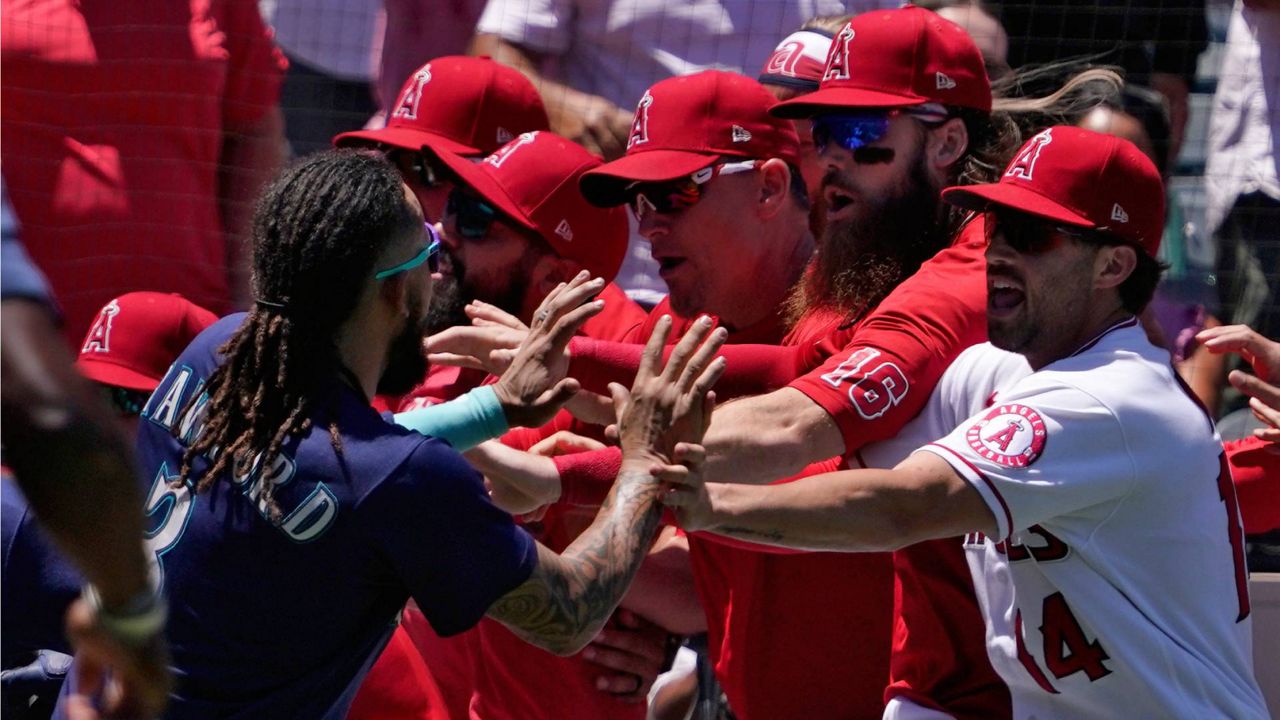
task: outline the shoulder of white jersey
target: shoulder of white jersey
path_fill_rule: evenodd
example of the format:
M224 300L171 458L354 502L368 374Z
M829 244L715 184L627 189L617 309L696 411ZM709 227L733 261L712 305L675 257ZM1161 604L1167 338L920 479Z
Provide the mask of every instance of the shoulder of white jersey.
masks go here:
M961 352L947 369L939 382L939 388L948 393L984 391L984 396L1008 386L1032 373L1031 368L1023 356L999 349L987 341L970 347Z

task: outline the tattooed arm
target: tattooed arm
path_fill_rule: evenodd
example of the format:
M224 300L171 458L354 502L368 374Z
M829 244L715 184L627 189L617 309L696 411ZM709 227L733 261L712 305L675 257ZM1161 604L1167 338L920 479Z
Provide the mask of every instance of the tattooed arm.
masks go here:
M646 346L632 394L617 384L610 386L616 408L623 461L619 476L591 526L559 556L539 544L537 566L528 580L498 600L487 613L528 642L565 656L581 650L601 629L631 583L654 538L661 511L660 482L652 470L669 465L678 442L699 442L713 405L709 389L724 370L724 361L713 357L725 338L723 329L712 332L708 322L700 322L684 336L663 367L662 352L672 321L664 316Z

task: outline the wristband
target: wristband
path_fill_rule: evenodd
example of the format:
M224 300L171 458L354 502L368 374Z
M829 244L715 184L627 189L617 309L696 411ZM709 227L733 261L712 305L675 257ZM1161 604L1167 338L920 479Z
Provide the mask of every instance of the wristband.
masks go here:
M97 624L108 634L123 644L135 647L145 645L163 630L167 620L168 610L167 602L155 588L149 588L132 596L120 610L109 610L103 606L100 594L92 584L85 584L82 595L94 613Z
M446 440L458 451L462 452L508 431L509 427L504 410L492 386L484 384L453 400L440 404L396 414L394 420L396 424L423 434Z

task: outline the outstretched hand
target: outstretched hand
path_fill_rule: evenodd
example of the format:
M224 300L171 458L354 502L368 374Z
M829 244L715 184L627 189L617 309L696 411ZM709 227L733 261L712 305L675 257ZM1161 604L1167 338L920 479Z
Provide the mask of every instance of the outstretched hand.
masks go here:
M630 459L662 464L669 463L678 442L699 443L708 424L714 397L710 389L724 372L725 360L714 357L728 335L723 328L712 329L710 320L704 317L697 321L674 348L664 367L663 350L672 325L670 316L662 316L644 349L631 391L616 383L609 384L617 417L618 436L625 462Z
M1234 369L1228 376L1228 381L1242 393L1250 397L1250 409L1259 420L1270 427L1254 430L1255 436L1274 443L1280 443L1280 389L1275 382L1280 375L1280 343L1267 339L1246 325L1233 325L1205 329L1196 336L1197 341L1213 353L1235 352L1248 362L1254 371L1253 375Z
M592 280L584 270L567 284L560 285L548 295L535 313L531 327L510 365L494 386L494 390L503 406L510 426L538 427L549 421L567 400L579 391L580 385L576 380L566 377L568 362L564 351L570 339L587 320L601 311L604 305L602 300L586 301L603 289L604 283L600 277Z
M427 338L425 346L429 363L433 365L462 367L482 370L494 375L501 375L510 365L523 342L527 339L530 329L520 319L493 305L477 300L466 305L465 312L471 320L471 325L450 327Z

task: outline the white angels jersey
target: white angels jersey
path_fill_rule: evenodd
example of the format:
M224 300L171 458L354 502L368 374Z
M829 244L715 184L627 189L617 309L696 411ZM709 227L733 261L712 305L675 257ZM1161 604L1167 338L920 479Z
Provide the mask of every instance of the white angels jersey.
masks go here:
M1268 718L1253 672L1248 596L1239 513L1221 445L1210 420L1180 384L1164 350L1153 347L1132 318L1111 328L1073 354L1034 373L1019 370L1011 355L984 343L965 352L943 378L918 422L923 427L977 412L951 428L944 438L920 448L940 456L979 491L997 521L999 539L973 533L966 538L966 552L987 627L988 650L993 666L1010 687L1016 718L1043 720L1081 717Z

